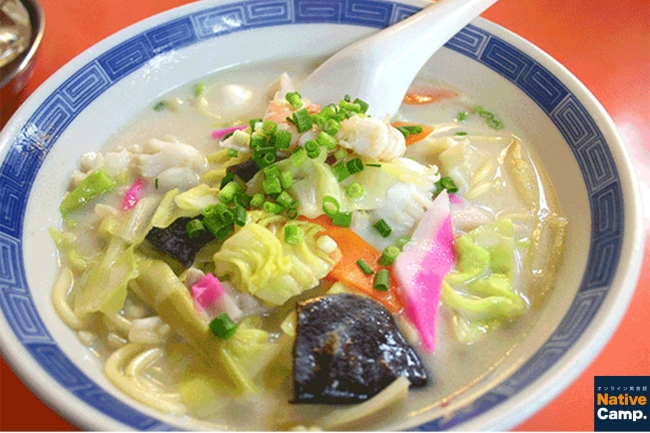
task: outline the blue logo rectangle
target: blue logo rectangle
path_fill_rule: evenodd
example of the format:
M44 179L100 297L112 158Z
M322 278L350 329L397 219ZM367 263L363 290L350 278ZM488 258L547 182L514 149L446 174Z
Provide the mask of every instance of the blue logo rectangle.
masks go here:
M594 376L594 431L650 431L650 376Z

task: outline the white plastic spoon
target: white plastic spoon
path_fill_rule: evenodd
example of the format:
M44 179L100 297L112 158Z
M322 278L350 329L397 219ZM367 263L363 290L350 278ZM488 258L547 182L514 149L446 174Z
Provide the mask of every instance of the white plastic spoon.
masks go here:
M375 117L383 118L387 115L392 116L397 112L408 89L415 76L432 55L458 32L498 0L440 0L416 14L398 23L347 47L330 58L309 75L301 87L301 93L316 104L324 105L346 94L362 99L370 105L368 113Z

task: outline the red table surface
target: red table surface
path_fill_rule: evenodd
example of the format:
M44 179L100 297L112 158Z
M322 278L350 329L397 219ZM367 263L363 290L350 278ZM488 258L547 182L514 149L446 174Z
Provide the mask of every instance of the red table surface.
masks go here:
M646 227L650 227L650 187L650 3L646 0L620 0L608 2L597 0L502 0L486 12L483 16L526 38L562 63L585 84L607 109L617 126L634 161L641 184L645 208L644 219ZM620 326L602 352L579 378L538 413L515 429L519 431L586 431L594 429L593 394L594 375L650 375L650 271L649 236L646 230L646 251L641 276L630 306ZM46 29L34 75L20 98L25 99L46 79L75 56L102 39L127 26L159 12L191 2L187 0L41 0L46 17ZM66 421L36 398L14 374L0 357L0 430L76 430L75 426ZM7 122L6 114L0 121L0 126Z

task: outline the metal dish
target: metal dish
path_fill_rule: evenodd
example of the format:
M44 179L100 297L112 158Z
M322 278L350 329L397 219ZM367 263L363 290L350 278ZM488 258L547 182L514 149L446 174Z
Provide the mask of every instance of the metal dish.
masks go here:
M28 49L6 65L0 68L0 112L2 112L13 106L15 97L23 90L32 75L36 59L36 55L43 36L45 24L45 19L43 11L37 0L20 0L29 14L31 25L31 38Z

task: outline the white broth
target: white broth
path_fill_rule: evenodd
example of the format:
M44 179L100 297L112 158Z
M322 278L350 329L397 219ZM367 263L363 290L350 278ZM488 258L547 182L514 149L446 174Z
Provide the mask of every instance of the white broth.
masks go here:
M107 143L101 154L85 155L72 181L71 191L86 176L102 168L117 184L111 191L66 214L61 230L55 233L63 271L55 289L55 305L64 320L106 367L109 379L123 391L158 410L196 418L206 428L225 428L241 430L272 430L315 425L329 413L346 408L334 405L292 404L292 364L285 319L294 309L295 298L273 307L231 289L237 279L231 279L230 294L244 314L245 327L264 329L267 344L279 347L272 357L277 365L254 376L259 393L234 392L209 383L204 394L195 386L194 406L187 408L187 395L178 392L193 379L225 374L221 370L203 366L195 349L173 327L158 316L156 307L147 302L133 254L161 260L165 257L145 240L129 250L129 242L145 235L155 211L176 184L182 193L208 181L214 196L226 169L225 158L212 156L202 166L190 151L174 153L186 171L164 171L153 158L166 146L183 144L197 150L202 158L222 150L211 131L244 124L251 118L261 118L278 88L277 79L286 70L297 84L308 73L302 60L290 62L248 65L225 70L173 90L121 128ZM337 430L349 428L383 429L427 411L442 414L450 401L482 384L524 338L535 323L546 294L552 289L562 253L566 227L552 186L532 147L505 119L478 107L482 102L425 76L413 85L417 89L441 89L456 96L421 105L403 105L397 120L434 127L432 134L408 147L404 155L425 167L453 180L459 190L451 204L455 238L466 236L479 244L499 231L477 234L475 228L506 220L514 232L507 238L513 247L512 295L526 310L511 320L469 317L442 302L436 322L436 347L433 353L423 350L416 331L402 312L396 314L403 333L415 348L429 375L428 386L410 390L406 399L360 422L337 426ZM118 277L131 273L126 299L113 299L80 314L78 306L85 301L88 281L100 280L101 275L90 275L99 262L110 255L110 248L120 248L110 267L125 269ZM360 236L381 250L386 243L358 215L392 215L396 209L356 211L353 227ZM159 170L142 183L137 205L121 212L125 195L139 176L133 172L134 163L141 170ZM217 269L211 259L222 245L213 241L198 252L193 266L202 271ZM323 281L315 287L297 296L299 300L325 294L332 283ZM481 298L463 291L484 273L453 287L465 297ZM194 277L176 262L170 266L183 282ZM124 217L125 212L142 213L138 219ZM116 274L106 271L107 285L120 284L109 280ZM233 160L244 161L247 155L241 150ZM397 202L382 198L385 208ZM188 216L176 207L176 216ZM495 272L496 260L486 272ZM356 156L354 147L345 155ZM451 273L461 273L456 264ZM344 95L333 95L333 103ZM126 391L137 385L139 391Z

